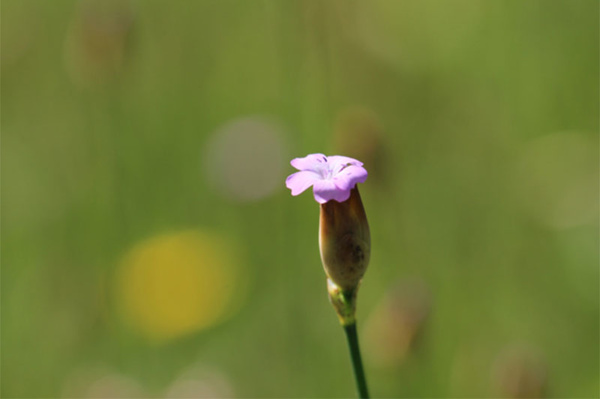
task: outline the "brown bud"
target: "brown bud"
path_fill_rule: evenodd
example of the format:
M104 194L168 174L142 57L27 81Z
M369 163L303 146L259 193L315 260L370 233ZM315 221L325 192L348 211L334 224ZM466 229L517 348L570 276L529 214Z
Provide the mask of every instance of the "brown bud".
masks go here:
M370 255L370 234L367 219L357 187L351 189L351 194L349 199L341 203L333 200L321 205L319 239L321 258L327 276L334 284L344 291L352 291L357 288L368 266Z

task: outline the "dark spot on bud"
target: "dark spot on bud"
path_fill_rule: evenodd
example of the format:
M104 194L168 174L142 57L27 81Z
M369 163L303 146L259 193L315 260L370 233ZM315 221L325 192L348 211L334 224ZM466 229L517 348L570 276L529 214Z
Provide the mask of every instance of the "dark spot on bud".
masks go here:
M355 245L352 252L354 262L358 263L363 261L364 259L364 253L360 245Z

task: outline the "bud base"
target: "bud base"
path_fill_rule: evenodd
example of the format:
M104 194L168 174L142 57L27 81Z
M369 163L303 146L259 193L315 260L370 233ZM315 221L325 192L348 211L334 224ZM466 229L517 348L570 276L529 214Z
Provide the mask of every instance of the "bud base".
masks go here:
M336 312L342 326L347 326L355 323L356 321L355 315L356 311L356 300L358 288L358 285L354 288L350 290L344 290L335 284L332 280L328 279L327 282L329 297L330 301Z

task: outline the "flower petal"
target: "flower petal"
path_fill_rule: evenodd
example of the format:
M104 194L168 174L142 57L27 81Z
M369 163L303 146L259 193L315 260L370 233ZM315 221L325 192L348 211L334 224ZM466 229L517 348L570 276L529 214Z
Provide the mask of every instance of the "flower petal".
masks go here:
M293 196L299 195L316 182L320 180L320 175L310 171L301 171L293 174L287 177L286 182L286 187L290 189Z
M332 179L337 187L341 190L351 190L358 183L364 183L368 177L368 173L364 167L360 166L351 165L346 167L338 173L334 175Z
M330 170L335 174L345 167L350 164L350 165L363 166L363 163L353 158L342 156L334 155L336 156L329 156L328 159L330 166Z
M296 158L291 161L290 164L297 169L302 171L307 170L315 171L320 165L328 162L328 158L325 155L318 153L314 154L310 154L305 157L301 158Z
M317 180L313 185L313 192L315 200L319 203L323 204L331 200L335 200L338 202L343 202L347 200L350 196L350 190L343 190L338 188L333 180Z

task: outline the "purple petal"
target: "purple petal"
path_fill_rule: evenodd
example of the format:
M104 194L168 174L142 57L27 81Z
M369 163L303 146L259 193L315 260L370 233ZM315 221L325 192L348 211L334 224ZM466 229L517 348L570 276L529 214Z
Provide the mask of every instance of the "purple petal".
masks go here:
M315 200L319 203L323 204L331 200L335 200L338 202L343 202L347 200L350 196L350 190L342 190L338 188L333 180L319 180L314 183L313 188L313 192Z
M290 189L293 196L299 195L316 182L320 180L320 175L310 171L301 171L293 174L289 176L286 180L286 187Z
M335 173L339 172L341 169L350 164L350 165L363 166L363 163L353 158L343 156L339 156L335 155L337 156L332 156L328 157L329 162L331 170Z
M346 167L338 173L332 179L337 187L341 190L351 190L358 183L364 183L368 177L368 173L364 167L351 165Z
M316 154L310 154L303 158L296 158L291 161L290 164L297 169L302 171L306 170L310 170L314 171L319 166L328 162L328 158L322 154L318 153Z

